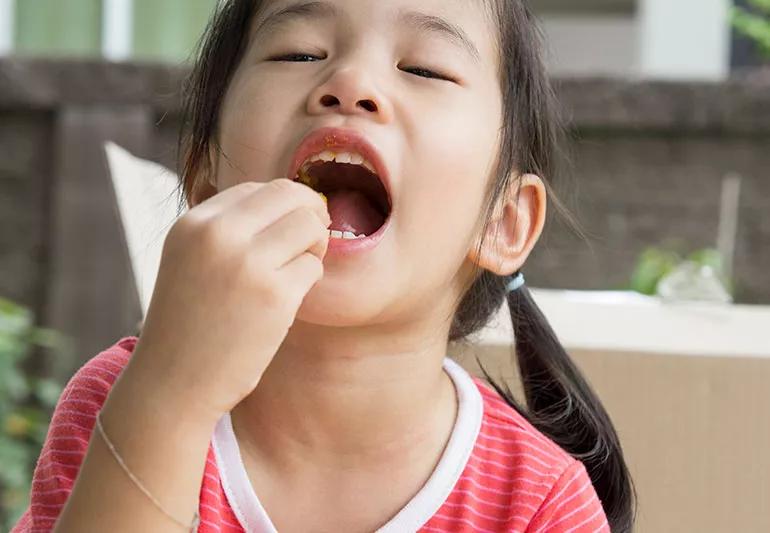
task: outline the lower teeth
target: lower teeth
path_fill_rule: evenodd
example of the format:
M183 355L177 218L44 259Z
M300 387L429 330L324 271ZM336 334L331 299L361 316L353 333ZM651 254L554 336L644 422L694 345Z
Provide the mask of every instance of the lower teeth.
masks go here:
M352 240L367 237L364 234L356 235L354 233L347 231L329 230L329 234L331 238L344 239L348 240Z

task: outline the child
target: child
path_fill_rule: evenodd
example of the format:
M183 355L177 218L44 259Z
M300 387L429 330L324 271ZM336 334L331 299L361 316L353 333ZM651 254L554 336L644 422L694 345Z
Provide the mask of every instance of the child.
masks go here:
M157 283L140 338L126 336L77 371L62 394L34 475L30 507L13 531L51 531L391 531L629 531L633 521L633 489L616 434L601 404L561 346L528 293L520 270L543 228L554 141L551 94L540 58L535 22L522 0L271 0L225 0L211 21L186 91L187 128L183 133L182 190L191 209L175 223L165 242ZM498 385L487 386L446 357L447 341L465 338L487 322L506 298L510 308L527 410Z

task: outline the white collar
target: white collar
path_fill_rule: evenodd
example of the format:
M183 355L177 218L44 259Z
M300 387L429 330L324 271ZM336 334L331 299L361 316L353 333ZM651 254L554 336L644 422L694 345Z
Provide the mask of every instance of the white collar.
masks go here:
M443 361L443 367L453 381L458 399L457 417L449 440L435 469L423 487L395 516L379 529L376 533L400 533L417 530L431 518L445 502L461 475L470 456L480 430L483 414L483 402L480 392L469 374L458 363L447 357ZM212 443L222 485L233 512L247 533L277 533L275 528L251 485L243 463L229 413L226 413L218 422L212 439Z

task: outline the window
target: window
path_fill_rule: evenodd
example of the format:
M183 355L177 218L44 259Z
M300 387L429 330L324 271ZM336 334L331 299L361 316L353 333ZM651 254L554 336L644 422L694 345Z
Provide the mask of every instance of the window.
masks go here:
M67 56L99 56L101 48L101 0L17 0L13 12L14 33L13 52L24 55Z
M134 5L133 44L133 56L138 59L182 61L188 58L203 30L216 4L216 0L133 0Z
M104 57L115 60L144 60L182 62L189 58L218 0L0 0L0 54L12 54L54 57Z

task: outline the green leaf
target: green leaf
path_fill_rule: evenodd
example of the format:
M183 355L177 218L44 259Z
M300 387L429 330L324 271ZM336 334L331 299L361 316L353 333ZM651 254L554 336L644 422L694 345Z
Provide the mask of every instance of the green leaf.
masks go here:
M759 48L762 54L770 58L770 19L761 16L750 12L740 7L733 7L731 10L731 22L738 32L753 40ZM767 0L760 0L764 2Z
M723 263L721 255L716 249L710 248L704 248L706 249L697 250L692 253L686 258L700 265L709 266L718 272L723 272Z
M759 10L764 11L770 14L770 0L748 0L751 5Z
M36 407L27 406L19 409L10 415L16 423L17 428L25 430L25 436L34 442L35 446L42 447L48 430L49 414L46 412Z
M659 280L674 268L681 260L680 256L675 252L654 248L648 248L641 254L631 278L630 289L634 290L643 294L654 295L659 281Z
M22 365L35 346L56 351L56 356L65 357L73 352L70 339L51 329L34 326L34 314L28 309L5 298L0 299L0 530L8 530L23 512L28 504L29 486L35 465L34 460L38 455L47 434L51 408L56 405L62 389L54 380L26 377Z
M61 385L50 379L39 379L34 382L33 386L37 397L44 406L49 407L55 407L63 389Z
M4 522L0 523L0 528L5 531L10 531L12 527L16 524L28 507L31 485L31 481L22 485L14 487L7 487L1 493L3 509L0 509L0 517L4 518Z
M0 359L13 362L24 358L28 352L27 346L21 337L16 335L0 333Z
M699 265L711 267L722 282L727 291L731 294L734 294L734 289L732 281L725 274L723 259L719 251L713 248L704 248L706 249L697 250L691 253L687 258Z
M0 462L3 466L0 470L0 481L4 486L15 487L22 486L26 483L29 476L30 451L26 446L19 442L0 435Z
M7 299L0 297L0 336L4 336L8 335L15 336L22 336L31 328L33 321L33 315L31 311Z
M0 388L5 395L12 400L17 401L25 400L29 393L29 389L26 378L15 368L7 369L3 378L3 382Z
M57 349L66 345L66 338L59 332L52 329L40 327L36 327L31 329L29 336L29 342L38 346L51 349Z

